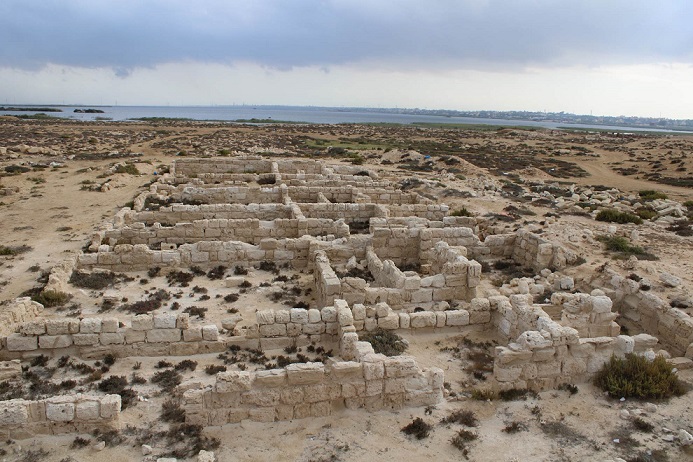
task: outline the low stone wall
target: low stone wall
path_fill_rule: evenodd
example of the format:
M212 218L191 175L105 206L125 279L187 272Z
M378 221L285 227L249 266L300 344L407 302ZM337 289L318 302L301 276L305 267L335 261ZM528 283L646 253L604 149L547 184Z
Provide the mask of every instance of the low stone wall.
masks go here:
M349 203L345 204L339 203L310 203L306 204L297 204L306 218L315 218L335 220L343 219L348 222L353 221L364 221L368 222L371 217L384 216L385 212L384 208L375 204L367 204L361 203L355 204Z
M341 359L332 358L326 363L296 363L283 368L257 372L236 371L218 373L213 387L188 390L183 394L183 407L186 412L186 423L205 425L221 425L249 420L263 422L328 416L338 409L364 409L371 411L437 404L442 398L443 371L439 369L420 369L413 357L404 356L390 357L374 353L370 343L360 342L354 328L352 312L343 300L337 300L334 307L340 342Z
M414 272L403 272L390 260L381 260L372 249L367 250L366 257L369 271L375 280L370 284L363 279L347 277L342 280L341 295L348 303L363 303L372 304L383 302L398 310L412 310L416 307L429 308L436 302L459 300L470 300L476 296L476 286L480 283L481 267L477 262L468 260L444 242L440 242L437 249L438 262L432 268L438 273L423 277Z
M229 219L233 220L244 219L271 220L287 218L298 218L293 216L291 206L282 204L218 204L190 205L179 204L161 208L157 211L128 211L124 213L123 220L125 224L140 222L152 224L157 223L168 225L205 219Z
M41 434L90 433L96 429L104 430L120 429L121 396L115 394L100 396L78 394L71 396L58 396L34 401L19 399L0 401L0 433L6 439L25 439Z
M517 388L524 389L542 390L554 388L562 383L572 383L585 381L593 377L612 356L622 357L627 353L648 353L654 358L653 348L658 344L656 338L646 334L640 334L632 337L623 335L612 337L579 338L576 330L569 327L562 327L549 319L541 318L538 323L540 331L526 331L507 347L496 347L494 362L494 379L501 389Z
M693 358L693 320L689 315L677 308L673 308L666 302L650 291L642 291L638 282L621 276L611 269L607 269L602 277L595 281L594 284L599 283L601 287L614 302L614 306L621 314L620 322L625 326L631 328L636 331L641 330L659 338L666 347L675 355L685 355L689 358Z
M304 268L308 263L308 251L312 238L307 236L297 239L264 239L258 245L254 245L236 241L203 241L191 244L184 244L173 250L150 250L148 246L143 244L132 245L126 244L115 246L112 250L83 254L78 257L78 267L85 269L101 268L113 271L143 271L156 266L163 268L174 268L195 265L208 269L219 265L232 266L253 266L265 261L273 261L278 265L290 264L295 268Z
M349 235L349 227L344 222L327 219L312 218L306 219L276 219L272 221L262 221L254 218L244 219L219 219L198 220L191 223L178 223L170 227L162 226L157 223L147 228L143 223L133 223L132 225L106 231L104 236L110 245L123 244L145 244L149 245L162 243L183 244L215 239L226 241L238 241L257 244L264 239L271 238L277 239L296 238L306 235L312 236L333 235L337 237L344 237Z
M325 306L321 310L313 309L292 308L288 310L263 310L256 312L260 346L262 350L269 350L282 349L292 346L303 346L313 343L328 344L337 342L338 326L336 308L332 306Z
M217 325L193 326L189 325L189 316L183 313L177 315L167 314L145 314L132 317L128 326L122 327L117 318L90 318L76 319L70 318L40 319L20 324L18 333L14 333L0 339L0 359L11 359L31 357L41 354L56 357L72 351L82 358L99 357L109 352L121 357L132 356L178 356L223 351L227 346L219 337Z
M317 251L313 253L313 271L316 294L316 300L320 308L330 306L334 303L334 300L342 295L341 283L339 279L330 264L330 261L324 251Z
M203 204L225 204L229 203L246 204L257 204L284 203L286 187L259 187L237 186L228 186L221 187L217 186L209 187L205 187L201 185L195 186L185 186L179 194L173 194L172 197L178 202L199 202Z
M9 302L8 304L0 306L0 336L6 336L15 332L18 328L19 324L33 320L43 312L43 305L36 302L32 301L30 297L22 297Z
M173 162L171 168L171 174L173 175L193 177L199 174L210 173L272 173L273 162L256 156L244 156L239 158L215 158L214 160L193 158L187 159L178 159Z

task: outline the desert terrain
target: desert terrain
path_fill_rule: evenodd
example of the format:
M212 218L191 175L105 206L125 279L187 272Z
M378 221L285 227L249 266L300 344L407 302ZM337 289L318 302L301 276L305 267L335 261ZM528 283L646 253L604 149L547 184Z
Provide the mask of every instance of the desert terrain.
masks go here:
M544 273L513 264L481 263L482 277L476 289L476 298L532 294L534 302L550 305L556 292L589 294L619 277L661 300L683 318L693 315L693 137L576 131L348 125L273 124L251 125L194 122L127 123L20 120L5 116L0 125L0 313L21 297L40 298L53 268L103 245L110 251L105 226L168 173L176 160L205 159L212 162L246 158L273 161L310 161L370 171L372 179L424 198L429 205L448 205L450 213L475 218L480 235L491 236L527 230L575 255L571 264ZM0 384L1 400L109 392L99 385L110 377L127 377L130 402L121 411L118 431L94 433L83 428L61 434L8 436L0 445L3 460L13 461L208 460L199 450L210 450L218 461L294 460L298 461L443 460L501 461L660 461L693 460L693 447L684 435L693 433L692 394L659 400L614 399L587 380L504 398L492 386L496 348L509 342L481 325L398 331L420 367L444 371L444 398L435 404L403 407L393 410L335 409L327 415L263 422L244 419L238 423L205 426L197 433L185 433L175 406L164 420L161 407L177 405L186 391L215 385L215 372L272 370L287 354L289 362L327 362L332 353L310 345L263 353L236 349L175 356L107 356L100 351L80 357L23 355L21 371ZM153 268L119 271L107 287L93 288L70 282L67 299L43 308L39 319L110 317L123 324L139 311L133 302L165 290L168 298L158 312L189 314L191 321L217 326L221 340L251 333L257 311L320 307L312 271L279 265L241 268L226 265L219 276L204 266L183 282ZM675 361L678 376L686 387L693 385L692 350L663 335L653 352ZM624 335L655 334L636 317L616 316L615 321ZM400 431L418 417L432 427L421 440ZM636 218L623 223L595 219L602 210L617 210ZM616 237L627 247L607 249ZM456 435L469 440L451 444ZM173 378L172 384L152 378Z

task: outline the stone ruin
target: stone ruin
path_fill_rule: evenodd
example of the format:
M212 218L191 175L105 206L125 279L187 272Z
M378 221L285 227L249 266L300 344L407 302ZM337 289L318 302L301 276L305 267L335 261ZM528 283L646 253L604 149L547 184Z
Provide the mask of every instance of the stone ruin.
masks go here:
M548 389L589 379L611 357L633 352L654 357L659 342L678 357L671 360L686 367L693 355L693 324L690 317L637 287L637 282L604 272L588 293L575 293L571 278L562 277L559 271L578 262L577 254L532 232L497 233L481 218L452 216L448 207L411 192L405 192L362 167L328 164L310 160L269 160L258 157L213 159L180 159L143 193L96 232L82 255L53 269L45 290L70 292L68 281L73 270L136 272L158 267L164 272L196 266L206 271L219 265L249 267L269 262L312 274L314 298L310 308L258 309L246 329L192 321L188 315L156 312L128 317L42 318L42 306L25 298L5 308L0 353L7 375L18 374L18 359L69 354L82 358L99 358L108 353L121 357L187 356L226 351L230 347L271 351L317 344L338 352L324 362L297 363L264 371L233 371L217 373L213 386L187 386L182 398L187 422L207 426L250 420L264 422L330 415L342 408L375 410L434 405L444 398L443 370L421 367L414 357L376 355L370 343L359 340L359 334L377 330L459 333L475 330L487 331L503 345L495 348L490 385L499 390L515 388ZM86 426L118 427L119 395L77 396L33 401L13 400L0 403L0 423L7 436L78 431ZM505 289L501 295L483 296L484 276L482 265L502 260L532 269L537 276ZM634 336L620 335L616 309L621 312ZM227 287L235 286L238 278L228 277ZM552 293L548 299L536 300L547 290Z

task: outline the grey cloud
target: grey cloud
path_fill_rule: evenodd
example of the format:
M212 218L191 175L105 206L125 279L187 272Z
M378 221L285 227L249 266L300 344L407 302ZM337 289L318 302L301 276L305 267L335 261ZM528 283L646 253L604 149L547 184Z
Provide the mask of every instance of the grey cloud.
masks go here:
M691 62L693 58L693 29L686 24L693 8L689 0L581 0L430 0L426 1L356 0L149 0L94 1L90 0L1 0L0 11L0 66L32 69L50 63L84 67L113 67L118 76L127 76L130 69L186 60L225 63L247 61L278 69L309 65L322 66L356 63L398 68L503 68L530 65L629 63L672 61Z

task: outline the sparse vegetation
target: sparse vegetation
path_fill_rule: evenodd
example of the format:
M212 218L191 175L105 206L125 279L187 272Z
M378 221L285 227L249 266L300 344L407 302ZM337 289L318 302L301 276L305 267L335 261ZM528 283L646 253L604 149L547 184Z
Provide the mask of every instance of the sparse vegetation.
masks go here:
M597 236L597 240L604 243L608 251L617 252L620 258L627 258L633 255L637 256L639 259L648 260L656 260L657 257L647 252L643 248L631 244L625 237L619 236Z
M599 211L596 217L596 220L600 221L616 223L622 224L631 223L638 224L638 225L643 223L643 219L638 216L627 212L621 212L617 210L611 209L605 209L600 211Z
M422 419L417 416L412 422L401 429L402 432L408 435L412 435L416 437L416 439L423 439L429 436L430 432L433 427Z
M474 412L467 410L456 410L441 420L441 424L459 424L464 425L470 427L475 427L479 425L479 422Z
M666 194L662 192L653 190L640 190L639 193L639 197L644 201L650 201L654 200L659 199L663 200L669 198Z
M391 331L379 328L371 332L360 335L360 340L368 342L373 346L375 353L383 354L387 356L396 356L402 353L407 349L407 345L402 337Z
M473 213L469 211L466 207L463 207L460 209L455 210L450 213L450 216L457 217L472 217Z
M67 294L67 293L50 290L46 291L43 291L33 295L32 299L47 308L55 307L64 305L71 299L71 295Z

